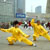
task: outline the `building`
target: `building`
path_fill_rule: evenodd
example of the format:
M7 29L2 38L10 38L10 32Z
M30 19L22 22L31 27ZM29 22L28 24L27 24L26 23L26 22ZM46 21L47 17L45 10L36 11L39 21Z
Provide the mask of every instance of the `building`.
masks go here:
M47 2L46 13L50 13L50 0L47 0Z
M25 0L17 0L17 11L20 13L25 13Z
M39 19L41 21L45 20L46 22L50 21L50 14L42 13L41 14L37 13L27 12L26 14L28 19L29 17L30 19L33 18L37 20Z
M35 13L41 13L42 9L41 6L39 6L35 8Z
M16 17L16 13L25 13L25 0L0 0L0 21L6 21L7 18L7 21L11 21L12 20Z

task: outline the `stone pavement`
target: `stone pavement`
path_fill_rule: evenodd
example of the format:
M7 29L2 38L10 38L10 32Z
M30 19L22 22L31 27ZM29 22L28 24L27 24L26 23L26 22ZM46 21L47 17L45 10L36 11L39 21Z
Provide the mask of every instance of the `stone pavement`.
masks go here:
M37 47L29 46L25 44L22 42L19 43L18 40L15 44L14 42L14 45L8 45L8 41L5 39L10 36L11 36L11 34L0 31L0 50L50 50L50 41L47 40L43 37L41 37L38 39L37 40L35 43L37 44ZM28 30L23 28L20 29L24 30L22 31L29 35L30 35L32 36L28 39L31 40L32 40L32 38L33 30L29 30L28 28Z

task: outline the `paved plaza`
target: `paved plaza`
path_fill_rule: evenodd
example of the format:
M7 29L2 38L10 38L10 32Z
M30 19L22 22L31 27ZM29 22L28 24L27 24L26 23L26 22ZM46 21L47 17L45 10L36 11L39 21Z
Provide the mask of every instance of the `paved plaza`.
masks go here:
M29 46L22 42L19 43L18 40L15 44L14 42L14 45L8 45L8 41L5 39L10 36L11 36L11 34L0 31L0 50L50 50L50 41L47 40L43 37L38 38L36 42L35 42L37 45L37 47L31 46ZM25 29L21 27L21 28L23 31L24 32L29 35L30 35L32 36L28 39L32 41L33 30L29 29ZM50 33L49 32L49 34L50 34Z

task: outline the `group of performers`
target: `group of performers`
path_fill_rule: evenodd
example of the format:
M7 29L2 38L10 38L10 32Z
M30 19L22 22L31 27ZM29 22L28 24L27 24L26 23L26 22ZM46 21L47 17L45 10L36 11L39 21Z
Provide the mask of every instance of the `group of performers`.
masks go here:
M14 21L13 23L13 27L12 27L8 29L0 28L1 31L11 33L13 35L7 38L7 39L9 43L9 45L13 45L15 41L16 42L17 41L26 43L27 45L34 46L36 47L37 45L33 42L27 39L31 36L26 34L19 28L19 22L18 21ZM39 19L36 24L35 21L34 23L35 19L32 19L30 23L31 23L31 27L32 26L34 30L33 37L33 41L36 41L36 38L39 38L39 36L42 36L49 40L50 40L50 36L48 35L48 31L44 29L42 25L41 26Z

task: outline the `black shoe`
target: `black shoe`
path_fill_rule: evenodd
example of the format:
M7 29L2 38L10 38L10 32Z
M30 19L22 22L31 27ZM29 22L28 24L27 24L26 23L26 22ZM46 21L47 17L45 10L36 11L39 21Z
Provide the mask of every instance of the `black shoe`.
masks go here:
M15 45L13 44L7 44L10 45Z

